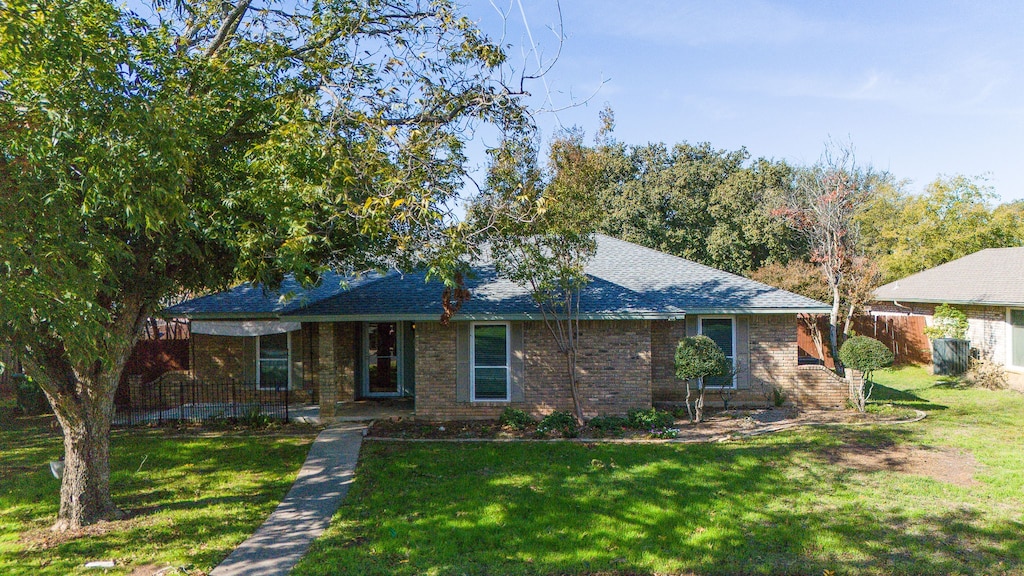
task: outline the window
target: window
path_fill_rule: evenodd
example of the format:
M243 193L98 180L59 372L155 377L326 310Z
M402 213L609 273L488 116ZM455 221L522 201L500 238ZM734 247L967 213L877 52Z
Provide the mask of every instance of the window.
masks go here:
M718 345L725 354L731 365L735 366L735 323L733 317L701 317L698 322L698 332L708 337ZM736 384L734 377L722 376L724 377L707 377L703 379L702 384L710 388L733 388Z
M1010 334L1009 343L1010 347L1009 364L1015 367L1024 367L1024 310L1018 309L1009 309L1009 324Z
M257 389L285 389L290 387L289 361L290 351L290 333L283 333L257 336Z
M470 356L471 360L471 370L470 375L473 401L506 401L510 400L509 371L509 324L489 324L473 324L472 330Z

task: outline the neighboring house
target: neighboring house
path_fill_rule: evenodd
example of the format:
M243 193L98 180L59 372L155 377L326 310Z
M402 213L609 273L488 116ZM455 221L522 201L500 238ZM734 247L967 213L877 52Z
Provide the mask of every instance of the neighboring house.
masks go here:
M924 316L929 326L936 306L945 303L953 306L966 314L970 325L968 335L972 347L982 356L1004 366L1009 372L1021 375L1013 378L1017 384L1024 383L1024 247L986 249L885 285L877 289L874 294L876 300L871 306L873 314L895 314Z
M414 397L416 417L431 420L495 418L509 405L537 415L573 408L563 361L528 290L502 278L485 262L475 267L466 284L472 294L447 326L440 324L442 286L419 273L374 273L346 279L329 273L316 288L305 291L289 280L280 288L290 299L247 284L168 308L163 315L191 319L193 376L202 382L239 381L256 388L286 387L309 391L325 417L334 414L335 403L360 399ZM723 348L737 369L737 376L723 388L732 402L763 403L765 385L778 386L792 401L812 406L842 406L848 394L847 383L819 366L797 366L797 313L827 313L828 305L703 265L606 236L599 236L597 253L585 269L591 280L582 293L579 377L586 415L622 414L631 409L682 401L686 388L674 378L674 351L680 337L705 333Z

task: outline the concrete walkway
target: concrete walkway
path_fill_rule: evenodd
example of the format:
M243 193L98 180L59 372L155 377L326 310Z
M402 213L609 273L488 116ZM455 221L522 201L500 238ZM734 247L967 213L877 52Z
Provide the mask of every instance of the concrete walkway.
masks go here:
M256 532L236 549L211 572L211 576L286 576L307 551L312 541L323 533L348 490L353 477L366 423L344 423L327 429L320 433L314 442L295 482L283 501Z

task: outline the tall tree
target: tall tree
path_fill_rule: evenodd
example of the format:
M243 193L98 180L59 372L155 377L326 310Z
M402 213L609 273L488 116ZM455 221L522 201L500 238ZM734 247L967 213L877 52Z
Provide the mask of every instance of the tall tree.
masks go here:
M476 200L470 212L475 229L486 231L490 256L499 275L528 288L541 313L544 322L566 364L566 373L576 419L581 423L585 418L577 364L580 347L580 302L582 290L589 281L584 268L596 251L596 231L601 212L592 195L602 175L601 156L592 148L584 145L582 133L573 131L560 136L551 143L547 165L540 168L536 148L532 146L502 148L495 156L489 173L487 189Z
M819 266L831 293L830 332L829 337L832 355L837 367L842 366L838 356L838 338L843 298L844 275L848 272L857 255L858 229L855 217L859 208L870 197L873 184L878 179L872 170L858 166L852 146L829 142L818 163L797 172L794 184L778 212L786 217L795 230L804 236L811 251L811 260Z
M626 240L737 273L745 273L772 261L784 262L803 253L804 248L797 235L786 227L784 218L772 213L773 198L789 187L793 170L784 163L760 159L750 162L746 149L731 151L716 149L707 143L697 144L680 143L670 148L661 143L630 147L618 144L598 148L607 168L598 195L604 214L600 231Z
M987 248L1021 245L1024 240L1020 234L1020 208L1012 204L995 206L996 194L982 179L956 175L948 177L941 177L930 183L921 195L906 195L897 190L884 190L856 217L863 231L862 242L864 251L878 261L885 281L891 281Z
M238 278L276 285L288 272L311 284L328 265L344 271L373 266L405 266L431 257L444 233L445 207L462 185L464 131L483 121L515 134L528 127L516 93L502 82L504 55L446 0L323 1L285 5L249 0L154 3L152 17L144 19L107 0L9 0L0 12L0 214L0 345L10 344L46 393L63 431L66 463L56 530L71 529L120 514L110 496L109 437L114 395L122 368L145 318L170 294L223 287Z

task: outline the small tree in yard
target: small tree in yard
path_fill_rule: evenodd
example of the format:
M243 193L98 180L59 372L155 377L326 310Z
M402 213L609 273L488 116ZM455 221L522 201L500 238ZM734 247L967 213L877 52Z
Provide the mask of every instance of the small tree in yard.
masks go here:
M830 346L837 368L841 370L841 359L837 354L842 310L843 288L847 283L845 276L858 271L853 265L856 260L859 235L856 217L863 204L870 196L880 177L871 170L860 167L857 163L851 146L838 146L829 142L820 161L813 166L799 171L782 207L777 212L787 218L791 226L805 238L811 251L811 260L819 266L827 284L832 305L830 316ZM859 272L868 272L866 267Z
M491 258L499 275L528 288L559 351L564 357L575 416L580 425L585 421L577 364L580 341L580 294L589 280L583 269L596 251L596 230L601 214L592 194L601 176L600 157L593 148L585 146L580 132L569 132L552 141L547 165L544 169L538 165L536 150L534 146L504 147L495 154L490 169L487 188L474 203L470 211L471 228L480 232L487 239Z
M699 384L699 392L697 397L691 405L691 383L705 377L722 376L729 376L732 372L732 366L724 353L712 339L703 335L684 338L678 343L675 356L676 377L686 383L686 407L691 422L701 422L703 417L706 386Z
M880 341L866 336L853 336L845 341L839 352L840 359L846 366L864 372L864 383L856 392L855 401L858 411L863 413L873 390L874 383L871 378L873 371L893 364L894 358L894 353Z
M932 325L924 329L925 334L931 339L947 338L962 339L966 337L969 326L968 318L962 311L946 304L942 304L936 307L933 316Z

